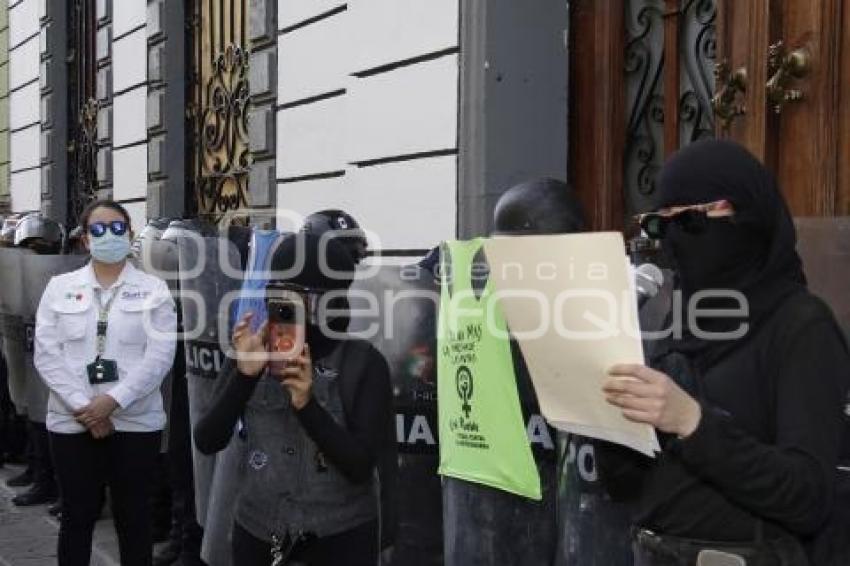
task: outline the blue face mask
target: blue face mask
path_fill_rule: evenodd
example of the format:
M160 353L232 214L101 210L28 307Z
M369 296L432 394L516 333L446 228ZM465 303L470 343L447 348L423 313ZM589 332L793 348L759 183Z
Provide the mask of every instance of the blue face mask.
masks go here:
M128 257L130 250L129 234L125 234L118 236L107 230L104 234L98 237L90 236L90 252L93 259L101 263L112 264L118 263L124 260Z

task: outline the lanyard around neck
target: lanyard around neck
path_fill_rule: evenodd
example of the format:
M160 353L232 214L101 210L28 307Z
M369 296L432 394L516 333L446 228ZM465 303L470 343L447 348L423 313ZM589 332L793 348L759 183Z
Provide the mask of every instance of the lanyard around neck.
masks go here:
M96 342L96 360L100 360L105 352L109 313L115 298L118 294L118 290L121 284L119 283L113 287L111 296L105 305L102 304L101 295L103 289L96 289L98 297L98 316Z

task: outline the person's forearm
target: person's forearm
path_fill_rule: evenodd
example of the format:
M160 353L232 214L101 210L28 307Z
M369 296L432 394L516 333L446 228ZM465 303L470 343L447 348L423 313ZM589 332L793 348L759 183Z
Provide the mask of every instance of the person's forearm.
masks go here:
M205 454L212 454L225 448L230 441L236 424L242 413L246 404L252 395L258 382L257 378L248 377L239 373L237 369L233 368L227 372L223 372L218 379L225 379L226 383L219 390L209 408L193 429L193 437L198 450Z
M719 488L722 493L732 501L756 515L775 521L792 531L804 534L815 531L828 513L832 479L832 469L812 455L800 449L765 444L740 430L729 417L716 410L703 410L703 417L697 430L688 438L678 442L678 450L681 458L692 471Z

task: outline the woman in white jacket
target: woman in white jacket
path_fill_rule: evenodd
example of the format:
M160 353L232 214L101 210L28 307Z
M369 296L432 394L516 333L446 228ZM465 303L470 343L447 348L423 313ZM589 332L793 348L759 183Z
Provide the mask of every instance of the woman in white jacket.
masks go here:
M173 363L177 317L174 302L164 281L135 269L127 260L130 249L130 219L126 209L113 201L99 201L89 206L80 217L86 246L93 259L79 270L52 278L43 294L36 317L34 364L50 389L47 422L63 504L58 550L59 566L88 566L90 559L92 534L103 500L105 487L109 485L122 566L150 565L151 561L151 537L148 482L160 446L160 435L166 420L159 386Z

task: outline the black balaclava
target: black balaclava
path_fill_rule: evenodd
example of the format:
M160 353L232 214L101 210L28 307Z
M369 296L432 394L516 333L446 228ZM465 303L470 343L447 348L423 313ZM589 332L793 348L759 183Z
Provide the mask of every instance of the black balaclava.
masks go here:
M293 271L284 279L274 279L272 283L287 283L315 290L334 291L343 291L349 289L354 277L355 265L350 255L342 245L335 241L326 239L323 243L318 236L301 232L283 238L273 253L270 266L273 276L280 272ZM336 342L322 330L322 325L307 324L307 340L314 360L329 354ZM348 317L331 320L328 326L335 332L344 332L348 324ZM329 306L334 309L345 310L349 305L347 299L341 298L330 301ZM334 275L328 274L328 268L333 271Z
M723 219L709 219L705 231L696 234L688 233L674 221L670 225L662 245L674 262L685 301L696 292L713 289L729 289L743 293L749 302L751 328L759 323L784 297L806 285L800 258L796 252L796 234L792 219L774 178L756 158L740 145L728 141L708 140L695 143L678 152L665 165L659 177L661 207L700 204L726 199L734 206L734 217ZM741 321L716 320L700 321L701 328L713 331L723 330L725 326L737 328ZM688 335L684 340L692 350L710 349L712 345ZM701 306L724 307L722 300L712 305L700 302Z

